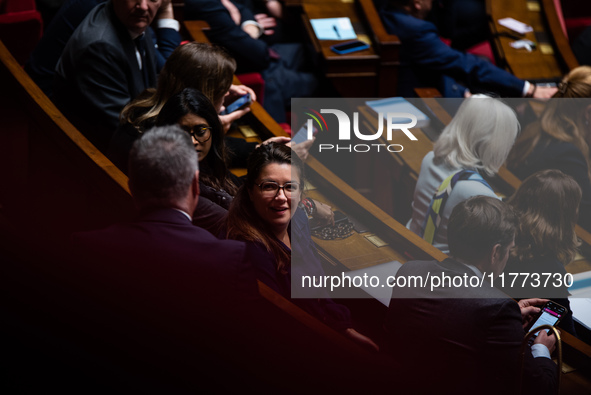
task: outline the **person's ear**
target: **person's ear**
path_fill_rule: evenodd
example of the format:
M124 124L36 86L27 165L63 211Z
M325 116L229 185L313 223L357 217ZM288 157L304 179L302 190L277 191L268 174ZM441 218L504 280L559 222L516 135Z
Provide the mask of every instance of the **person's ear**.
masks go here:
M500 243L498 243L494 245L492 249L490 263L492 269L502 258L503 249Z

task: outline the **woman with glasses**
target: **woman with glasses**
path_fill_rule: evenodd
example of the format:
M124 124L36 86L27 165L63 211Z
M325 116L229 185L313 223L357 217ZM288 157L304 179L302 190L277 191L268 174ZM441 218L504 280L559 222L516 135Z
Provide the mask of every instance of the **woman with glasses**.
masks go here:
M324 275L322 267L312 242L306 214L298 208L305 185L304 176L304 165L300 158L287 146L271 142L260 146L249 157L247 167L248 171L245 183L239 189L230 208L226 224L226 238L247 241L252 255L252 260L258 279L288 299L291 297L291 276L302 276L304 269L307 275ZM377 349L377 345L368 338L353 329L348 308L327 298L315 298L313 299L293 299L295 303L327 324L368 348ZM305 266L291 269L292 256Z
M156 126L163 126L177 124L191 136L198 155L200 175L200 198L193 219L194 224L204 228L217 235L240 181L228 171L224 134L220 120L214 107L207 97L203 93L191 88L186 88L179 93L171 97L161 109L156 121Z

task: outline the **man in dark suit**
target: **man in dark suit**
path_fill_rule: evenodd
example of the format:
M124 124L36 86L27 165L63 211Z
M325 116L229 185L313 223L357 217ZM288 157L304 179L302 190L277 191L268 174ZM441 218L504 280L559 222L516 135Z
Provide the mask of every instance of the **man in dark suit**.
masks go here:
M72 265L72 276L80 289L75 298L82 300L77 319L89 323L82 326L96 337L97 349L83 341L93 354L117 366L129 377L138 376L147 386L164 380L166 386L152 391L161 393L186 386L220 389L218 380L241 375L245 357L254 362L250 340L255 330L249 331L257 320L259 301L257 285L245 242L219 240L205 230L192 225L191 217L199 199L198 166L197 155L189 135L175 125L147 131L134 143L129 162L129 186L140 213L136 220L113 225L105 229L78 233L71 236L76 265Z
M86 17L97 5L104 3L108 0L68 0L61 6L49 25L45 30L41 39L30 56L25 67L26 71L36 83L48 96L52 97L53 87L53 80L57 63L68 41L76 29ZM156 38L158 47L156 52L157 60L157 70L161 70L167 58L178 45L180 41L178 21L171 19L156 18L157 25L151 32ZM165 10L171 5L163 5L160 9ZM161 15L166 13L161 10Z
M446 97L464 97L468 90L475 92L494 92L506 97L526 97L547 98L555 94L556 88L538 87L520 79L481 58L452 49L441 41L436 26L424 20L432 7L432 0L389 0L380 12L385 27L388 33L397 35L401 41L400 59L401 63L399 78L398 94L407 97L415 97L414 88L421 87L436 87Z
M68 42L57 65L54 88L55 102L64 113L85 136L103 152L106 148L108 143L119 122L119 115L124 106L144 90L155 85L156 80L157 60L153 37L148 27L155 18L165 24L173 19L172 7L169 1L165 1L165 7L161 9L164 0L111 0L94 8L76 30ZM180 36L172 29L163 29L163 34L169 34L170 45L176 47L180 42Z
M402 374L413 393L478 394L518 393L521 368L519 364L519 349L525 334L524 326L539 309L533 305L545 302L540 299L522 300L519 304L493 286L494 281L506 265L510 250L513 246L517 219L510 207L494 198L476 196L454 207L448 226L448 236L451 258L441 261L415 261L404 264L397 274L385 325L390 335L392 352L404 359L406 368ZM556 367L550 358L556 339L541 331L531 349L526 350L523 378L525 393L546 394L555 393L557 384ZM439 280L443 280L438 287L430 287ZM444 275L449 279L443 284Z
M105 229L74 234L72 239L77 250L88 256L106 258L111 262L115 260L127 267L127 271L137 269L142 272L165 276L183 273L183 277L192 276L190 281L200 294L208 293L219 294L220 300L228 298L228 294L253 291L254 280L249 284L250 265L247 260L246 243L228 240L219 240L203 229L192 225L192 216L199 199L199 173L196 153L189 135L175 126L152 129L135 142L130 154L129 167L129 187L141 214L133 222L116 224Z

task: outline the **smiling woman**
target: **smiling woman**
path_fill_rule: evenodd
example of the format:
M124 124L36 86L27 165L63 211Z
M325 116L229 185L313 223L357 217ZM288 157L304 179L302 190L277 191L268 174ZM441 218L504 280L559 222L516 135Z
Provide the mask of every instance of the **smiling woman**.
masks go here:
M273 269L283 275L287 274L291 259L291 243L288 229L291 221L301 197L301 193L304 187L303 172L303 164L297 155L292 155L292 149L280 144L270 143L262 145L251 154L248 161L248 169L246 182L239 190L229 211L227 223L227 237L256 243L257 248L267 252L273 257ZM282 294L289 294L283 285Z
M305 187L304 166L300 158L287 146L271 142L260 146L249 156L247 178L245 183L239 190L228 212L226 238L246 241L249 246L249 257L254 267L257 278L286 298L291 299L291 277L299 278L304 272L325 275L321 263L315 251L306 214L298 206ZM326 298L308 299L293 299L294 303L335 329L371 350L377 350L377 345L370 339L353 329L348 308L333 301L326 294ZM305 262L305 268L299 266L292 269L292 254L299 263Z

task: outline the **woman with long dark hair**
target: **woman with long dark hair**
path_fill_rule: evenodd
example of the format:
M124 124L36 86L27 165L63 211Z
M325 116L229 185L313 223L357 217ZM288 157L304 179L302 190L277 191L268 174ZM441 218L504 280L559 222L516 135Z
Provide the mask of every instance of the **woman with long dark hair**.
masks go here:
M225 145L224 133L217 113L213 105L203 93L191 88L187 88L172 96L159 112L156 122L156 126L163 126L177 124L191 136L197 152L200 166L200 199L193 218L195 224L217 234L239 184L239 180L229 172L228 167L227 151Z
M254 254L253 262L258 278L263 282L288 299L291 295L291 277L301 275L291 270L292 255L297 257L306 264L307 268L318 273L323 273L320 261L315 253L306 216L298 207L305 185L303 162L289 147L276 143L262 144L251 155L248 160L248 171L245 183L240 188L230 208L226 225L226 236L231 239L241 240L249 243ZM313 315L358 342L370 348L377 349L375 343L352 328L349 309L327 298L319 299L294 299L293 301Z

